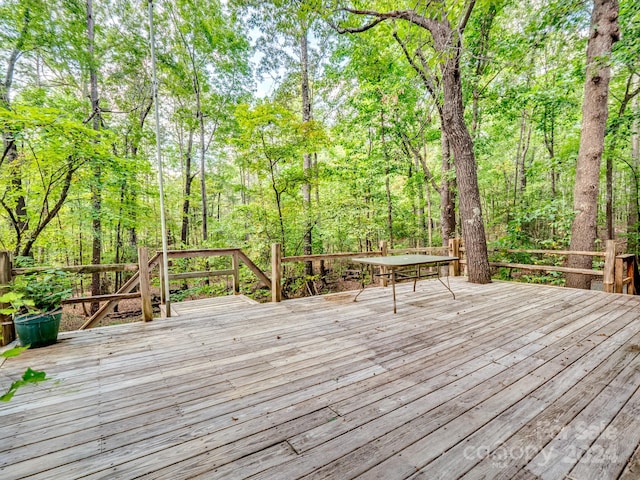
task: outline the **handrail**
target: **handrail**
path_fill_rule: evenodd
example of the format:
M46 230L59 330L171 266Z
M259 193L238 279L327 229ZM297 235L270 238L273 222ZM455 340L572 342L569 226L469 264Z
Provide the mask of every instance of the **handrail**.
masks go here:
M88 329L111 312L112 308L114 308L117 301L112 299L103 304L80 328L80 330ZM120 294L129 294L139 283L139 270L115 293ZM162 253L156 253L148 262L148 267L150 270L159 264L158 263Z
M185 258L219 256L229 255L240 260L269 288L271 288L271 281L253 261L239 248L219 248L213 249L171 250L167 252L169 258ZM84 329L89 328L107 315L115 305L119 299L124 298L124 294L129 294L139 283L139 272L136 272L120 289L117 293L104 304L100 308L97 312L82 325L79 329ZM193 278L211 275L234 275L234 292L238 291L238 273L236 260L233 260L234 268L229 270L225 270L206 272L196 272L180 274L169 274L169 279L180 279ZM151 269L159 265L162 257L162 252L158 252L148 261L148 268Z

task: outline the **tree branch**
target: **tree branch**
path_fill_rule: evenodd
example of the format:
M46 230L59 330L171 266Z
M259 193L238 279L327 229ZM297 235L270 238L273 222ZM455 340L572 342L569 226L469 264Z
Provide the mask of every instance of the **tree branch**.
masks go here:
M457 29L460 38L462 38L463 33L470 18L471 14L477 0L470 0L461 19Z
M372 22L361 27L347 28L332 24L330 25L339 33L360 33L370 29L382 22L391 19L402 19L424 28L433 33L441 25L436 21L425 17L412 10L398 10L387 12L379 12L371 10L367 10L346 8L342 8L341 11L347 12L355 15L364 16L368 16L376 18Z

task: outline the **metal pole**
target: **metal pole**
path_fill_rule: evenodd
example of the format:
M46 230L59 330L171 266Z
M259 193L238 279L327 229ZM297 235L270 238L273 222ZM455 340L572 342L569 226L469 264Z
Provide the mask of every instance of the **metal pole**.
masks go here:
M158 178L160 201L161 224L164 282L166 313L166 317L171 317L170 298L168 267L168 255L167 234L164 199L163 174L161 152L160 124L158 94L158 85L156 71L155 41L153 23L153 0L148 0L149 28L151 51L152 75L152 87L155 110L156 138L156 152L158 168Z

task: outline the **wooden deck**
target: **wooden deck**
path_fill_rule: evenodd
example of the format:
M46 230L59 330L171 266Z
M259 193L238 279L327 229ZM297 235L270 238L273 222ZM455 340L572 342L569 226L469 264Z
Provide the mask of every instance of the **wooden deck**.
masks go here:
M229 311L236 311L248 305L255 305L259 303L243 295L226 295L224 296L170 303L172 316L199 315L212 315L216 316ZM162 312L166 311L166 307L162 305L160 306Z
M21 389L11 402L0 405L0 479L140 478L265 479L456 479L640 479L640 297L499 282L482 286L452 278L456 300L435 280L420 282L414 294L410 283L398 286L398 314L393 315L390 289L369 288L353 303L353 293L289 301L278 304L242 305L227 313L201 314L62 334L59 344L6 360L0 368L0 387L4 388L28 366L45 371L56 380Z

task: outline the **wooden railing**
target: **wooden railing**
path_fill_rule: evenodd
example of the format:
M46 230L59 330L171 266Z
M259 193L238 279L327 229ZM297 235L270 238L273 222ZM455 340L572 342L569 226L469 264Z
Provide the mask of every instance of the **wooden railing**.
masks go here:
M638 268L635 261L635 255L629 254L616 255L616 246L614 241L607 241L606 250L601 252L581 251L529 249L507 249L497 250L493 252L538 254L558 256L579 255L598 257L603 257L605 261L603 270L574 268L562 266L514 263L510 262L489 262L490 266L535 271L571 273L594 276L603 278L603 288L605 292L614 293L623 293L626 285L626 293L635 295L636 289L634 279L634 275ZM278 279L272 283L272 301L279 302L282 297L281 277L283 263L350 259L355 257L382 256L390 254L413 253L423 252L430 253L446 254L460 258L460 262L453 262L450 266L450 275L457 276L466 274L461 268L466 268L467 262L464 257L465 251L459 238L449 239L448 247L432 247L401 249L387 249L387 242L381 242L379 250L367 252L357 252L281 257L281 249L279 244L273 244L272 249L272 278Z
M420 253L439 254L448 254L454 256L458 256L459 250L459 239L451 239L449 243L449 247L426 247L395 249L389 249L386 241L382 241L379 246L380 250L364 252L347 252L324 254L301 255L295 256L282 257L282 252L281 245L277 243L272 245L272 302L280 302L282 299L282 276L284 263L307 262L311 261L315 262L337 260L348 260L349 258L383 256L393 254ZM459 275L459 262L453 262L450 266L452 275ZM386 285L387 278L382 276L380 280L382 285Z
M152 319L150 284L151 273L157 267L159 271L161 290L161 303L169 303L164 287L162 266L163 252L156 252L150 259L146 248L142 247L138 250L139 263L46 267L13 268L9 252L0 251L0 295L7 289L13 278L19 275L26 275L54 269L75 274L87 274L109 272L130 272L134 274L113 294L76 297L64 300L62 304L101 303L99 309L79 329L86 329L94 325L111 312L120 300L136 298L141 298L142 306L143 320L148 321ZM271 289L271 280L240 248L220 249L172 250L167 252L169 259L223 256L230 256L232 261L232 269L177 273L169 273L169 281L206 277L229 276L233 277L233 291L236 295L240 290L239 266L242 261L267 287ZM3 344L7 344L15 338L11 318L2 318L2 328Z
M528 249L506 249L494 250L490 253L537 254L552 256L559 256L578 255L604 258L604 266L603 270L576 268L552 265L526 264L507 262L489 262L490 266L533 271L572 273L603 278L603 291L610 293L621 293L636 294L636 289L634 279L634 274L638 268L635 261L635 254L617 254L615 241L607 239L605 251L580 251L558 250ZM466 267L466 259L461 258L460 263ZM465 250L462 246L460 250L461 254L465 254Z

